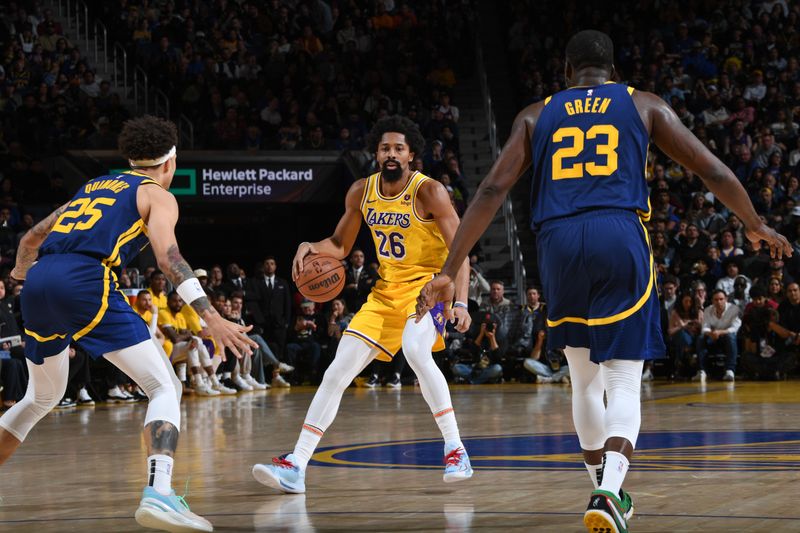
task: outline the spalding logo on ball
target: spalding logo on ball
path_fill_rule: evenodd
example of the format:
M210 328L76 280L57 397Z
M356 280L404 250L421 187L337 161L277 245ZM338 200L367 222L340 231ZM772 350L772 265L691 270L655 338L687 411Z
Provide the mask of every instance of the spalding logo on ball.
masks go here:
M345 270L340 260L326 254L317 254L304 257L304 267L296 282L298 289L304 297L318 303L323 303L331 300L339 294L344 286L345 276Z

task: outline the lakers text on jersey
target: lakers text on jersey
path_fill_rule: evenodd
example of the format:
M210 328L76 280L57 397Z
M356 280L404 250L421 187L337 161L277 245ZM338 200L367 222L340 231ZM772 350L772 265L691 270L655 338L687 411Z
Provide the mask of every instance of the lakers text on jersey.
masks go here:
M357 313L344 333L361 339L379 350L378 359L390 360L402 346L402 332L408 319L415 316L416 298L424 284L440 271L448 252L447 247L435 221L426 218L416 210L416 197L420 187L430 178L415 171L401 193L392 197L382 195L380 189L380 174L375 174L367 178L361 204L363 218L371 233L379 261L379 271L380 279L372 290L366 302ZM445 324L442 305L431 310L431 315L439 333L433 351L444 349L443 333Z

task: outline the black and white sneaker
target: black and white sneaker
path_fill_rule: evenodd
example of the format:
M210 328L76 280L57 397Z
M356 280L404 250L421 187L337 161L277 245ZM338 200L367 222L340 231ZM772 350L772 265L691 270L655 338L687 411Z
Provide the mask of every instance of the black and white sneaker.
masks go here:
M107 403L132 403L136 401L135 398L121 390L118 386L113 387L115 388L109 389L107 397Z
M79 390L78 395L77 403L80 405L89 406L94 406L95 404L94 400L91 397L85 387Z
M74 407L77 405L75 401L69 398L65 397L57 404L58 405L54 408L59 409L64 409Z
M374 375L371 375L369 379L364 385L365 387L374 389L380 385L380 382L377 375L373 374Z
M390 388L397 389L401 389L402 385L399 374L395 373L392 378L388 381L387 381L385 385Z

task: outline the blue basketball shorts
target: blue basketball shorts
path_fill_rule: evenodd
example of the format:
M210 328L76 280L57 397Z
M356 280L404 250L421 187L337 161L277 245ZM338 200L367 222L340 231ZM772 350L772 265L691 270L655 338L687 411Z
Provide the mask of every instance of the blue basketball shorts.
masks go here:
M548 311L548 349L560 349L566 346L590 348L591 360L597 363L612 359L647 360L664 356L665 351L660 322L660 312L653 261L647 230L634 212L615 209L601 209L543 223L539 231L537 243L540 275Z
M42 257L29 271L21 295L21 307L25 338L25 356L35 364L41 364L45 358L60 353L73 341L95 359L106 353L132 346L150 338L150 333L143 319L133 310L125 296L119 291L116 275L98 260L81 254L55 254Z

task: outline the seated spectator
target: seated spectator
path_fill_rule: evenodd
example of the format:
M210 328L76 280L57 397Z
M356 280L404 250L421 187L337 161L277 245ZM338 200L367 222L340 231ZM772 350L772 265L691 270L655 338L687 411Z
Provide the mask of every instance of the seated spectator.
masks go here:
M561 383L570 384L570 377L568 363L563 350L550 350L543 356L526 358L523 364L524 368L536 376L536 383Z
M706 360L709 350L715 349L725 354L726 360L723 381L734 381L738 353L736 335L741 325L740 310L734 305L727 301L727 295L721 290L715 290L712 294L712 304L703 311L703 323L701 335L697 343L697 348L699 371L693 379L704 383L707 375L706 366Z
M765 291L760 287L753 287L752 291L753 301L746 307L742 321L741 336L743 349L742 354L742 369L745 375L751 379L780 378L781 359L785 358L785 354L776 352L777 341L784 339L777 331L784 333L784 337L791 340L791 336L786 336L786 330L776 325L778 312L768 304Z
M718 290L722 290L730 298L734 290L734 284L738 278L742 278L746 281L748 291L751 284L749 279L745 276L739 276L739 265L737 261L733 259L727 259L723 267L726 273L726 275L718 280L715 287Z
M481 310L496 316L499 322L497 330L494 333L499 344L499 356L502 358L507 350L508 338L509 333L514 331L519 317L518 308L508 299L504 295L504 283L499 280L493 280L490 284L490 293L488 298L481 307Z
M167 310L167 295L165 291L167 281L165 275L159 270L153 270L147 278L149 281L148 291L151 295L153 304L157 307L159 314Z
M238 374L240 380L235 379L237 378L235 374L231 380L245 390L264 390L270 388L265 379L264 369L265 365L264 358L266 353L260 347L254 350L252 354L242 354L242 359L237 363L240 367ZM240 325L249 326L242 316L243 306L243 297L241 292L234 292L229 299L230 305L230 309L227 314L226 318ZM250 389L241 386L239 380L243 381ZM275 360L275 371L279 372L277 360ZM270 350L269 355L275 359Z
M735 279L733 286L733 291L729 296L729 301L735 305L741 310L744 310L751 302L752 295L751 297L752 286L749 279L745 276L741 275ZM773 302L776 308L778 304Z
M347 328L354 314L349 312L345 302L342 298L337 298L332 301L330 310L327 320L327 335L329 339L328 350L330 360L335 356L336 350L343 333Z
M697 305L697 301L689 290L681 294L676 304L672 309L669 316L668 336L674 375L683 375L687 377L691 374L686 371L693 366L694 349L699 338L703 321L703 309Z
M286 347L288 361L297 369L302 368L311 383L318 386L323 369L321 364L322 344L324 337L323 332L327 332L327 325L323 325L321 317L315 311L314 301L304 300L300 305L301 313L296 319L290 335L290 339ZM296 384L303 384L300 374L297 370L294 376Z
M216 368L222 358L216 343L209 333L203 321L191 305L184 305L181 299L181 305L179 312L183 317L186 324L186 328L192 335L199 362L205 373L203 377L212 389L224 395L234 395L238 389L220 382L216 372ZM221 297L223 305L228 302L223 292L216 292L210 300L222 317L228 317L229 311L218 307L219 302L215 303ZM233 360L238 363L237 357L233 356Z
M166 338L158 327L158 308L153 302L151 293L146 290L141 290L137 295L134 308L137 313L141 316L147 325L152 337L163 347L166 340Z
M473 321L462 349L467 358L465 361L455 363L451 369L457 382L464 382L472 384L480 384L501 379L503 370L499 362L501 360L500 347L497 340L497 332L500 326L498 317L489 312L479 312Z
M776 343L776 350L782 354L781 363L782 368L777 369L782 375L797 369L800 352L800 285L793 283L786 288L786 298L778 307L778 323L770 323L770 329L776 333L783 341L783 343Z
M174 364L186 362L190 371L192 388L197 395L204 396L219 396L220 392L212 388L210 384L206 382L203 369L201 365L198 351L202 345L202 341L194 336L188 328L185 317L181 310L184 306L184 302L174 290L167 298L167 309L158 313L158 325L166 339L164 347L171 363ZM186 379L185 371L177 371L178 377L182 381ZM208 351L203 347L207 359ZM210 359L205 362L209 363Z

